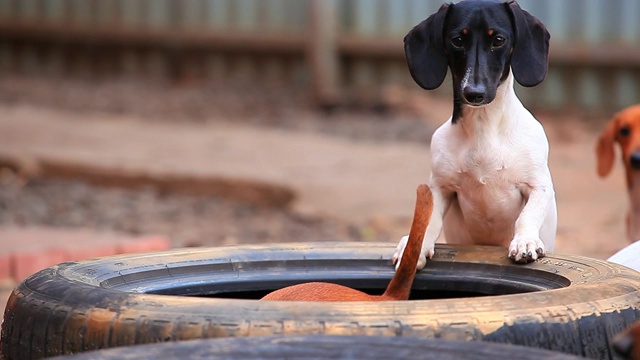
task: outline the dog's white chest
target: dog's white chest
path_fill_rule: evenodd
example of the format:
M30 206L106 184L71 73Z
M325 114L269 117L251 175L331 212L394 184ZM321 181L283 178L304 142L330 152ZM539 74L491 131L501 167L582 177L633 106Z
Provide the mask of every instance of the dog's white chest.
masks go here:
M509 213L522 206L522 195L520 187L520 180L519 175L522 171L512 157L512 152L507 151L500 146L493 145L469 149L458 154L458 167L456 171L442 177L445 183L455 184L455 192L462 206L466 205L471 213L481 213L487 216L501 216L502 211Z
M459 146L443 148L439 150L440 154L435 154L434 158L433 171L442 186L453 185L456 192L469 191L471 196L480 188L482 192L503 191L509 191L520 181L518 174L522 174L522 169L514 155L515 151L508 146L497 141L487 141L482 143L470 143L460 142Z
M479 238L468 242L478 243L481 238L483 243L488 239L493 239L497 242L502 243L512 238L516 219L524 206L527 188L526 179L531 163L519 148L511 142L495 137L469 142L449 137L447 141L449 146L439 146L434 149L432 168L432 182L447 194L453 195L446 221L449 225L446 232L451 233L460 230L462 234L455 234L455 239ZM466 230L475 229L471 233Z
M507 169L507 159L505 159L505 153L496 146L485 146L485 147L462 151L458 155L458 159L459 169L457 170L459 181L466 180L472 182L476 182L480 185L502 181Z

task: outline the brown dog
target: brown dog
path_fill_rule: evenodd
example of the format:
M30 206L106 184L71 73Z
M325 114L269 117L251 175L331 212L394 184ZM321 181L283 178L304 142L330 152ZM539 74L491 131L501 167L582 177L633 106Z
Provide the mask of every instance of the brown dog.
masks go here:
M618 354L622 355L625 359L634 360L640 360L640 321L638 321L621 333L614 337L612 343L614 348Z
M417 196L413 220L408 241L403 260L383 295L375 296L344 286L335 284L318 282L307 283L290 286L267 294L262 300L297 301L320 301L327 302L404 300L408 299L416 272L418 258L420 254L422 242L433 207L433 201L431 191L427 185L420 185L417 190Z
M625 168L627 183L631 206L626 219L627 236L632 241L640 240L640 105L635 105L627 108L616 114L609 122L599 137L596 148L597 160L597 169L599 176L603 177L610 173L613 167L615 155L614 143L618 143L622 153L622 161Z

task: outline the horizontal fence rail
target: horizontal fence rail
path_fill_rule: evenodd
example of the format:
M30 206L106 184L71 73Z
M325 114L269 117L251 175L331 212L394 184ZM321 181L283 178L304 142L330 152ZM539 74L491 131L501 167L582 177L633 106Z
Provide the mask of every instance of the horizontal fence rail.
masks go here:
M419 0L0 0L0 71L33 74L77 74L95 76L119 74L181 78L231 79L248 81L269 80L308 85L320 103L349 101L361 95L376 97L386 85L414 86L407 71L401 39L415 25L439 8L443 1ZM640 49L637 45L640 38L640 3L636 0L520 0L520 5L542 20L552 34L549 77L539 87L517 91L530 106L551 109L578 108L588 110L611 111L640 101ZM446 85L440 92L448 92Z

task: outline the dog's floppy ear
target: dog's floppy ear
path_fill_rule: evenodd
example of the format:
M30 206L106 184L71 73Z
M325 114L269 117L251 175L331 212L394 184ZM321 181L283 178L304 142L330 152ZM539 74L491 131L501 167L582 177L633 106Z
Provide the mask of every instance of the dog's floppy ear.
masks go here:
M606 177L612 169L615 160L614 145L615 140L618 129L618 121L617 117L613 117L609 122L600 135L596 146L597 166L597 172L600 177Z
M523 86L530 87L537 85L543 81L547 72L549 43L550 35L546 28L539 20L529 13L521 8L516 1L512 0L506 4L511 14L516 34L514 46L511 61L511 67L516 81Z
M412 29L404 38L404 46L406 58L411 75L415 82L424 89L431 90L440 86L446 77L448 65L443 40L443 32L446 15L452 5L447 4L443 4L438 11L430 16Z

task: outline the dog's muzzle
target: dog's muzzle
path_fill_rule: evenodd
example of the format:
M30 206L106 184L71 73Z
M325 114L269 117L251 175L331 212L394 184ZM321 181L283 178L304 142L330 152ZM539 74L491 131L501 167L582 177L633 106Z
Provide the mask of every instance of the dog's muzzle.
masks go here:
M630 158L630 167L635 170L640 170L640 150L638 150L631 153Z

